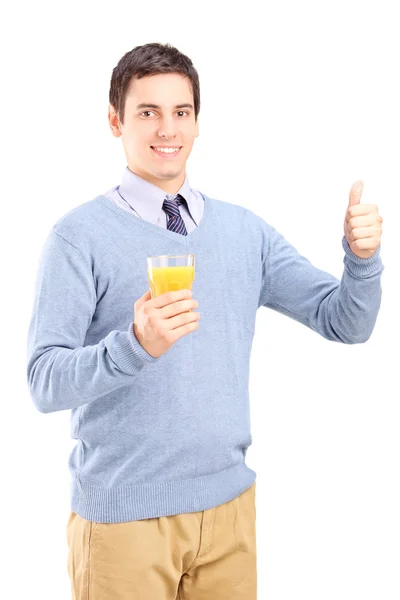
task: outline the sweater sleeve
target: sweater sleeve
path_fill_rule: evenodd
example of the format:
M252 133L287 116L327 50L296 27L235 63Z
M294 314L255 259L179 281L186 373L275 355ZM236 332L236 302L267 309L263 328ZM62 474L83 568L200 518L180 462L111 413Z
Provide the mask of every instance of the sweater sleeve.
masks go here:
M44 413L76 408L101 397L125 385L129 385L146 364L157 360L144 350L134 335L132 320L127 331L113 330L97 344L84 346L85 337L96 308L96 291L91 267L76 247L52 229L42 250L36 279L33 309L28 333L27 356L27 380L31 396L37 409Z
M375 325L381 302L381 274L384 269L380 255L380 246L372 257L363 259L356 256L351 250L344 235L342 239L342 246L345 252L344 269L341 280L314 266L303 256L279 233L272 227L263 221L262 281L259 305L271 308L296 320L312 329L328 340L349 344L362 343L368 341Z

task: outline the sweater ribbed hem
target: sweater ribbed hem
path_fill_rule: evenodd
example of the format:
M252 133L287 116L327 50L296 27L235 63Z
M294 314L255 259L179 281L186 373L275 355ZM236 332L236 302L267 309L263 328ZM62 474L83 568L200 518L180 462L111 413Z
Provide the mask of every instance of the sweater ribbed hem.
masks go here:
M345 236L342 236L342 246L345 251L344 263L351 271L354 275L360 278L365 278L383 272L384 268L380 256L381 245L380 244L372 256L368 258L361 258L353 253Z
M142 369L145 364L155 362L159 359L152 356L141 346L134 333L133 328L134 322L132 321L129 326L128 331L120 332L111 332L105 339L105 343L113 359L123 371L129 374L135 374Z
M75 478L72 484L72 511L87 520L102 523L118 523L206 510L232 500L241 494L253 484L257 474L243 463L210 475L190 479L111 488L106 488L89 484L82 481L79 484Z

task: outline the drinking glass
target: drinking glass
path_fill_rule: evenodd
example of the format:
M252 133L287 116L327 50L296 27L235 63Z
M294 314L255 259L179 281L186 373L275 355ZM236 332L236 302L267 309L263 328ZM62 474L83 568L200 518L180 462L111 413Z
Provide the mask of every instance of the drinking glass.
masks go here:
M174 291L184 289L192 289L192 284L195 277L195 257L193 253L186 255L166 255L150 257L147 258L148 277L151 291L151 297L153 298L169 291Z

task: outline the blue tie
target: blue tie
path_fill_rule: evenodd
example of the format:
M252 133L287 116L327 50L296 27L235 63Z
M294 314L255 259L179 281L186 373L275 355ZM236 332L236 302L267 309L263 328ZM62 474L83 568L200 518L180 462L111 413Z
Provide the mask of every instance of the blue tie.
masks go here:
M183 220L180 213L179 206L185 201L183 197L179 194L178 194L175 199L168 199L168 195L163 203L163 210L167 213L168 217L167 229L182 235L187 235L187 231Z

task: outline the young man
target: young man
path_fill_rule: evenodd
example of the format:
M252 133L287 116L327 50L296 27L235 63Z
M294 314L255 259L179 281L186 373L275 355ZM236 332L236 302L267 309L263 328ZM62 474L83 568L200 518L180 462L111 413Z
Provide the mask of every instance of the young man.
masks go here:
M353 185L344 221L344 269L341 281L314 266L265 221L246 208L213 199L189 186L185 165L199 131L200 96L198 75L190 59L173 47L154 43L136 47L122 58L112 73L108 119L113 136L121 137L128 163L121 184L70 211L55 223L44 246L38 271L35 305L29 330L28 357L28 382L34 403L41 413L72 409L72 437L78 441L68 461L72 476L71 514L66 528L69 547L68 566L74 598L195 600L256 599L255 473L245 465L246 452L251 442L248 389L249 363L257 309L262 306L277 310L309 327L330 341L350 344L366 342L373 331L380 305L382 263L379 255L382 220L375 205L360 205L362 185ZM150 256L194 253L197 267L192 296L186 289L151 298L145 260Z

